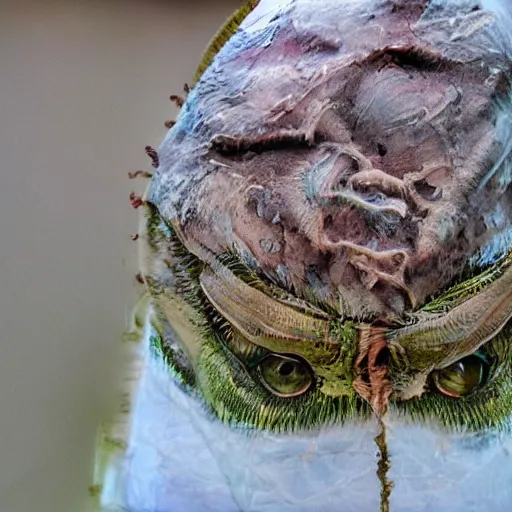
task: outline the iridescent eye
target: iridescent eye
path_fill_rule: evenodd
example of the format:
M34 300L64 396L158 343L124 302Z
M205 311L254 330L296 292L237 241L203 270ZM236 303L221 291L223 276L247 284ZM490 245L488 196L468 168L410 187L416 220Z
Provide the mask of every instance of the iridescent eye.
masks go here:
M259 377L263 385L271 392L279 397L288 398L298 396L306 392L311 386L313 382L313 375L311 370L307 364L301 360L290 357L271 354L263 359L258 366Z
M439 392L454 398L458 398L469 394L476 390L483 382L486 376L489 365L482 355L474 354L460 360L446 368L434 372L432 376L433 382Z

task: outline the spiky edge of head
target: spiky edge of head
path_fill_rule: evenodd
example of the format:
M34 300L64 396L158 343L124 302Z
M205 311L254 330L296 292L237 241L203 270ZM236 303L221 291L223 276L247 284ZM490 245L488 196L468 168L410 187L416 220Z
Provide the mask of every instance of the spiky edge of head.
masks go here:
M228 18L228 19L218 31L209 44L201 59L200 63L196 71L192 85L192 87L196 84L206 70L210 65L215 57L229 39L238 29L244 20L255 8L258 4L260 0L247 0L245 4Z

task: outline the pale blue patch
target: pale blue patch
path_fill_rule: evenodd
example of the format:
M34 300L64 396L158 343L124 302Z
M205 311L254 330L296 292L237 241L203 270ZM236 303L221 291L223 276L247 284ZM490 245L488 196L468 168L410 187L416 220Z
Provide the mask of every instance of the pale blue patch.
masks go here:
M512 505L512 440L510 436L481 437L476 438L474 434L450 434L425 426L405 426L395 425L388 428L388 440L391 464L389 478L395 482L391 498L391 512L510 512Z
M498 193L503 194L512 181L512 164L511 160L512 144L512 96L509 94L505 100L498 100L496 105L497 111L497 118L495 130L496 132L496 139L501 143L502 147L501 155L490 170L482 180L479 185L480 190L486 187L493 178L496 178L496 185Z
M484 267L495 263L500 260L503 256L509 252L512 245L512 226L510 226L510 221L505 212L501 203L497 203L495 210L483 218L488 231L496 232L483 247L479 251L479 252L470 259L470 266L475 267Z
M111 473L108 493L104 492L103 506L105 511L156 512L307 512L315 511L334 512L352 512L379 510L380 484L376 476L377 448L373 441L379 430L375 421L349 425L320 432L289 435L234 430L209 415L200 403L177 386L164 363L148 354L132 415L132 426L128 449Z

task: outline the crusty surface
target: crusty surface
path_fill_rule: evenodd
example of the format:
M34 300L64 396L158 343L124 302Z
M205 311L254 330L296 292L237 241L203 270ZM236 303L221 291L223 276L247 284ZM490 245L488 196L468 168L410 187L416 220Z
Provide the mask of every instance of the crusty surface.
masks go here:
M495 13L479 8L479 2L326 0L297 0L279 3L262 1L216 58L190 94L177 122L159 149L159 164L147 196L164 217L180 226L191 247L198 243L216 253L232 250L261 273L300 296L310 296L339 310L343 316L369 319L394 317L416 308L448 285L468 264L487 265L510 246L512 204L509 153L510 148L509 43L501 20Z

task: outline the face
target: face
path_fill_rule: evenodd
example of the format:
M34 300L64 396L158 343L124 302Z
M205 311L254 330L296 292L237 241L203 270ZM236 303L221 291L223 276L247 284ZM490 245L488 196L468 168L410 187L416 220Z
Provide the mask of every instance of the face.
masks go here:
M325 1L315 7L308 1L257 3L193 88L177 122L158 151L159 162L144 199L145 217L141 271L151 297L144 331L156 366L145 388L172 381L168 397L174 412L149 409L136 425L179 425L185 439L197 434L218 463L240 510L268 510L289 491L297 500L287 510L328 509L341 499L356 509L409 510L412 502L423 510L459 510L462 497L482 503L484 493L495 511L512 501L512 495L491 493L473 470L474 462L485 452L495 484L505 478L498 468L508 465L508 432L512 407L511 327L512 303L510 160L510 68L500 12L458 2ZM414 483L409 478L418 472L414 457L423 458L425 474ZM225 488L213 478L211 494L220 493L226 510ZM433 497L449 481L458 492ZM169 445L168 457L182 453ZM176 488L169 477L163 487ZM265 479L256 468L265 468Z

